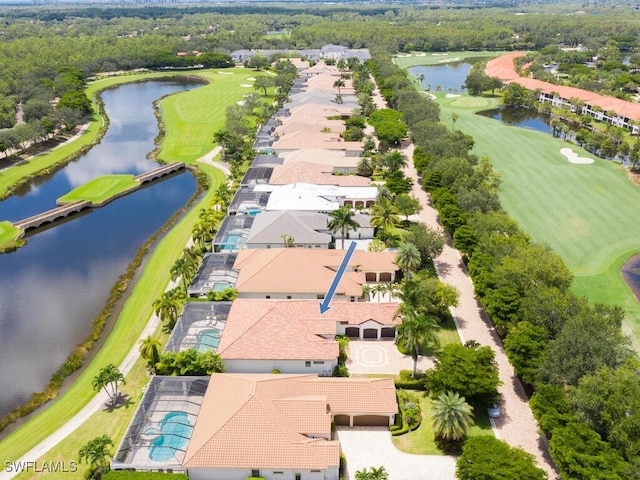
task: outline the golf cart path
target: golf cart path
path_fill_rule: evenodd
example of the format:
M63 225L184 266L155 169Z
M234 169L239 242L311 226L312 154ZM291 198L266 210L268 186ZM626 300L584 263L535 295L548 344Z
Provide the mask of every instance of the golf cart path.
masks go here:
M440 280L457 288L460 293L459 304L452 312L462 343L475 339L479 344L490 346L494 351L499 370L499 376L503 384L499 389L502 399L500 406L502 412L500 417L492 420L494 430L500 438L512 446L519 447L535 456L539 467L546 471L550 479L554 479L558 476L549 453L546 438L538 433L538 425L529 407L526 395L509 362L501 342L492 324L480 303L476 299L473 285L458 251L452 247L451 239L447 238L443 253L434 261ZM413 180L413 194L419 199L423 209L419 214L420 221L431 227L442 231L436 210L432 207L428 194L421 188L415 168L411 166L404 169L404 173ZM401 151L408 158L408 163L412 165L414 145L411 144Z

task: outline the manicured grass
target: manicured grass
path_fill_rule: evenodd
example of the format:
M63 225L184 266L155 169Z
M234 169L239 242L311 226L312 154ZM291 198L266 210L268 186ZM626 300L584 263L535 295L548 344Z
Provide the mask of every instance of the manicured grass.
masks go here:
M209 71L199 72L198 76L207 79L210 83L202 87L168 97L162 103L163 122L167 131L159 156L160 160L171 161L192 162L210 151L215 145L213 141L213 134L224 127L225 121L225 111L227 106L241 100L243 95L257 92L251 87L245 87L241 85L252 85L251 81L246 78L256 77L256 72L248 69L227 69L222 75L216 71Z
M618 268L628 257L639 251L637 240L640 236L640 226L633 214L640 206L640 188L628 180L626 172L622 167L609 161L595 159L595 163L587 165L570 164L560 152L561 148L570 147L581 156L595 158L581 148L540 132L504 125L500 122L474 114L485 107L462 105L465 96L451 99L439 95L443 122L455 111L458 115L455 127L475 138L474 154L489 158L494 168L502 177L501 198L504 208L536 242L547 244L560 255L575 277L574 286L577 293L595 301L621 305L626 308L628 324L637 337L640 333L640 306L622 280ZM481 97L473 103L485 103L489 109L498 104L498 99Z
M7 247L14 243L22 232L22 230L14 226L11 222L5 221L0 221L0 250Z
M193 224L197 221L200 208L204 208L211 202L215 189L225 179L221 171L206 165L199 166L210 178L211 188L196 206L159 242L126 303L110 335L95 358L63 395L53 402L44 410L6 438L0 444L3 460L16 459L33 447L56 430L82 408L95 395L90 384L100 368L109 363L119 365L135 342L140 332L152 313L152 303L163 291L169 280L169 270L175 259L179 257L190 236ZM126 82L128 77L117 77L95 82L104 87ZM70 437L71 444L70 451L77 451L82 445L81 440L74 440ZM135 76L133 80L141 80L154 77L164 77L168 75L152 74L145 76ZM229 96L223 99L225 106L239 100L241 98ZM118 427L122 432L128 421ZM93 429L94 436L102 433ZM172 109L165 107L168 116ZM114 442L119 442L121 438L114 438Z
M170 267L180 255L191 234L192 225L198 220L199 210L209 204L213 198L215 187L225 180L223 174L213 167L203 165L202 168L211 178L212 187L199 203L186 214L180 222L162 239L154 250L131 294L127 300L110 335L94 359L68 390L45 410L0 442L0 449L5 459L16 459L33 447L56 430L82 408L95 395L91 385L100 368L109 363L119 365L136 341L139 335L152 313L152 302L160 296L170 279ZM81 440L70 436L72 444L69 448L76 452L82 445ZM100 430L92 430L93 436L101 434ZM126 427L127 420L120 424L119 428ZM112 439L116 442L121 441L119 437Z
M470 51L468 52L451 52L441 53L437 52L433 53L417 52L410 54L402 54L395 56L393 60L395 64L402 68L407 68L422 65L436 65L463 60L467 58L476 58L485 57L488 59L498 56L502 53L496 52Z
M58 199L56 203L71 203L82 200L90 201L95 205L100 205L118 195L138 187L140 183L134 179L133 174L120 174L118 175L107 175L96 178L76 188L67 194Z
M431 424L431 401L429 397L421 392L416 393L420 398L420 403L422 415L422 421L420 426L415 430L399 436L392 437L393 444L400 450L407 453L425 455L445 455L436 445L434 441L434 433ZM469 436L473 436L488 435L493 436L493 431L485 412L476 412L474 418L475 424L469 432Z

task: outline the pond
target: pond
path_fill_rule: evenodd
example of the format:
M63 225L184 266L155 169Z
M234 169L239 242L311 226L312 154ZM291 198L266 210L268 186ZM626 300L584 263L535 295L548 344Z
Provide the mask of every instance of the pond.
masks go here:
M419 79L421 75L425 76L421 83L425 90L459 91L464 91L463 86L470 71L474 63L486 60L486 58L468 58L464 60L449 62L438 65L418 66L410 67L409 71L413 77Z
M622 276L625 282L634 295L636 300L640 302L640 253L633 256L623 264L620 270Z
M552 129L550 125L550 119L549 115L544 115L532 109L509 107L502 107L504 108L494 109L478 112L479 115L501 121L506 125L522 127L550 134L552 134Z
M0 386L0 416L27 400L34 391L41 390L73 349L90 332L92 319L101 311L117 278L122 274L140 246L186 203L195 190L196 182L191 173L183 172L130 194L107 205L30 235L27 244L13 253L0 255ZM110 119L110 126L102 141L86 154L48 178L37 180L16 195L0 203L0 219L18 220L54 207L56 198L95 177L110 173L138 173L154 169L158 165L145 157L153 148L158 129L152 105L154 100L168 94L197 87L202 83L169 81L150 81L121 86L103 93L106 112Z

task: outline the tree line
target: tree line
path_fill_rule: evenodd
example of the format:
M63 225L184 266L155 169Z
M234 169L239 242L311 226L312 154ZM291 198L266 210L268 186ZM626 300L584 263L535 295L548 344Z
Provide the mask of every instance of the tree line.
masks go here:
M588 304L587 299L576 296L571 290L572 275L559 256L544 246L534 243L503 210L498 199L500 180L486 158L479 159L470 153L474 140L461 132L449 130L436 120L413 122L405 119L410 126L411 138L416 146L413 160L443 224L453 238L454 246L462 252L477 294L494 324L516 373L532 394L532 408L543 430L550 440L550 450L564 478L604 478L627 479L639 477L640 443L637 436L640 414L635 408L635 400L622 402L623 392L636 392L640 387L640 364L634 359L629 340L621 331L624 313L620 307ZM378 73L387 72L379 82L384 85L387 77L399 85L403 72L386 59L376 59ZM427 384L434 386L433 374ZM401 93L391 91L391 98Z

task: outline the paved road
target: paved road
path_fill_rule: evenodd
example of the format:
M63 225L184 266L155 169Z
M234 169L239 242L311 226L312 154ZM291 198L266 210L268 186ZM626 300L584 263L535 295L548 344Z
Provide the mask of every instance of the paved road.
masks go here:
M491 323L475 296L473 285L457 250L453 248L449 239L442 252L435 262L439 277L444 282L456 287L460 293L459 306L452 310L462 341L474 340L481 344L490 346L495 352L501 380L503 384L499 389L502 396L502 416L494 422L494 429L502 439L512 446L518 446L535 456L539 466L547 472L550 479L557 478L557 473L548 452L547 440L538 433L538 425L534 418L521 385L515 375L512 367L508 361L502 344ZM441 229L436 211L431 205L428 195L420 186L415 169L411 166L405 169L405 174L414 180L413 193L424 207L419 216L420 221L433 228ZM410 145L402 150L411 164L414 146Z

